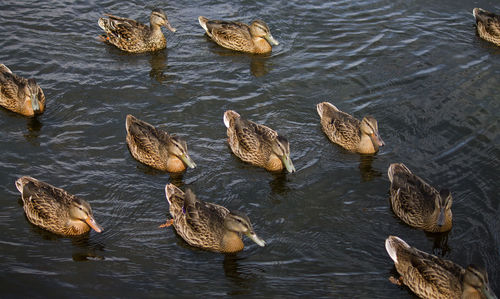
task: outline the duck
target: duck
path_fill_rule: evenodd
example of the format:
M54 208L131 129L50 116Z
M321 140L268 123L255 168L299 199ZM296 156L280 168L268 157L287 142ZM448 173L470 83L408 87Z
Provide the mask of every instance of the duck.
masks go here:
M288 140L285 137L278 135L278 133L265 125L257 124L251 121L244 119L236 112L232 110L227 110L224 114L223 120L227 129L228 143L233 153L242 160L251 164L264 168L269 171L276 172L281 171L286 168L289 173L295 172L295 168L290 157L290 149Z
M90 204L85 200L75 196L62 189L49 184L29 176L23 176L16 180L15 184L22 197L24 211L27 218L31 223L53 233L64 236L75 236L84 234L90 231L91 227L94 231L100 233L103 231L102 227L96 222Z
M390 190L390 199L392 208L395 214L402 220L410 226L421 229L428 232L446 232L452 229L452 213L451 209L452 203L452 199L451 192L447 189L443 189L438 192L435 188L431 186L422 179L413 173L402 163L391 163L388 169L388 176L391 183Z
M385 242L386 251L394 262L397 271L400 275L399 280L392 280L395 284L408 286L413 292L421 298L453 298L474 299L484 298L490 299L497 298L491 289L489 285L487 272L483 269L474 265L470 265L465 269L459 265L449 260L442 259L434 255L426 253L408 245L405 241L395 236L389 236Z
M184 192L172 184L166 184L165 189L166 198L169 204L169 212L173 218L159 227L166 227L173 225L176 231L189 245L213 252L226 253L234 253L243 250L244 244L241 238L243 233L259 246L264 247L266 242L257 236L247 215L239 211L231 211L223 206L199 200L189 188Z
M203 16L199 16L198 20L201 26L212 40L221 46L232 50L249 53L258 54L264 54L272 52L272 45L279 45L278 41L274 39L267 24L261 20L255 20L249 25L244 23L233 21L210 20Z
M473 8L473 15L475 18L478 33L481 38L498 46L500 46L500 15L495 14L480 8Z
M126 141L131 154L138 161L151 167L162 171L173 172L183 172L187 167L194 168L197 166L189 156L186 141L178 136L169 134L165 131L154 126L144 121L138 119L129 113L126 117Z
M172 32L176 32L176 28L172 27L167 18L166 14L162 9L156 8L151 12L150 19L150 26L146 25L134 20L115 16L110 14L106 14L98 20L98 24L106 33L99 36L102 41L115 46L121 50L132 53L141 53L155 51L165 49L167 42L160 26L164 26Z
M350 151L362 154L373 154L379 151L379 147L386 145L380 136L378 129L378 124L375 118L369 115L366 116L360 121L347 113L341 111L335 106L328 102L323 102L316 105L323 131L331 141Z
M15 75L8 67L3 64L0 64L0 106L24 116L33 117L43 113L45 109L45 97L43 91L33 78L28 79Z

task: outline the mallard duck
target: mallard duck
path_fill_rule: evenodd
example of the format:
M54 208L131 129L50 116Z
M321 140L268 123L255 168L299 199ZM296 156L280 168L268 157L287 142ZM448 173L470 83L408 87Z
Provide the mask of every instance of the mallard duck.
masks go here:
M384 146L385 144L381 138L378 131L378 122L371 116L365 116L361 122L350 115L341 111L331 103L327 102L323 102L318 104L317 105L317 111L320 117L323 131L332 142L337 144L350 151L357 152L363 154L372 154L377 152L380 146Z
M170 172L180 172L185 170L187 166L194 169L197 165L193 162L188 153L187 144L183 139L177 136L169 134L163 130L156 128L150 124L139 119L129 114L126 118L126 128L127 134L126 139L128 147L133 157L140 162L159 170Z
M480 37L485 40L500 46L500 16L480 8L473 8L473 14L475 18L477 27L477 31Z
M250 220L244 213L237 211L231 211L224 207L219 205L202 201L196 198L192 191L187 189L185 193L172 184L167 184L165 188L166 197L169 204L169 209L172 219L160 227L164 227L173 225L177 233L190 245L215 252L230 253L241 251L244 247L240 234L244 234L260 246L262 247L266 245L265 241L259 238L254 231Z
M451 261L442 259L434 255L426 253L410 246L401 239L395 236L389 236L385 242L385 247L389 255L394 262L396 268L401 277L395 283L400 284L402 283L409 287L415 294L422 298L462 298L466 299L481 298L497 298L489 286L487 272L471 264L465 269Z
M113 45L124 51L134 53L139 53L159 50L166 48L166 40L160 26L164 26L171 31L175 33L176 29L171 26L166 15L162 9L154 9L151 14L150 19L150 26L145 25L134 20L115 16L108 14L104 15L108 18L100 18L98 22L99 26L107 33L100 36L101 40L105 42Z
M45 97L43 92L39 85L36 83L35 79L26 79L16 75L7 67L3 64L0 64L0 105L9 110L27 116L34 116L43 113L45 106Z
M238 22L223 21L217 20L210 20L200 15L198 19L200 24L204 29L209 37L218 44L223 47L233 50L251 53L260 54L269 53L272 49L271 45L280 45L272 36L269 28L263 20L254 20L250 26L246 24Z
M224 123L227 128L228 143L234 154L242 160L251 164L262 167L270 171L280 171L286 168L288 172L295 172L295 168L291 160L290 155L289 142L285 137L279 136L277 132L264 125L257 124L251 121L243 119L238 113L232 110L227 110L224 114Z
M411 226L431 232L442 232L449 231L452 226L452 214L451 210L452 202L452 197L449 190L444 189L439 192L419 177L415 175L402 163L392 163L388 169L388 176L391 183L390 190L392 208L395 214L406 223Z
M64 190L51 185L28 176L24 176L15 181L15 185L21 194L23 202L23 208L27 218L33 224L52 232L60 235L69 236L80 235L88 232L91 228L99 233L104 230L99 226L95 220L90 206L88 202L69 193Z

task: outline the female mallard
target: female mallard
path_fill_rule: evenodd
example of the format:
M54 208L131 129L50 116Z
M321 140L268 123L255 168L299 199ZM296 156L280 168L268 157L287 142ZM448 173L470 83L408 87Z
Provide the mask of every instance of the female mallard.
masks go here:
M169 209L170 213L173 218L161 227L173 225L178 234L190 245L212 251L224 253L231 253L240 251L245 247L241 239L241 234L244 234L260 246L265 246L265 241L259 238L254 231L251 223L248 217L240 211L230 211L225 207L211 203L204 202L197 199L191 190L188 189L185 194L173 184L167 184L165 188L166 197L169 204Z
M419 177L415 175L402 163L394 163L389 166L388 171L388 176L391 183L390 189L392 209L397 216L409 225L418 228L431 232L445 232L450 230L452 226L452 214L451 210L452 202L452 197L449 190L444 189L439 192Z
M0 105L14 112L27 116L34 116L43 113L45 106L45 97L43 92L39 85L36 83L35 79L26 79L16 75L8 68L4 64L0 64Z
M394 236L389 236L385 242L385 246L388 253L395 264L396 269L401 276L395 283L400 284L402 283L409 287L415 294L422 298L462 298L466 299L493 298L497 298L489 286L487 273L473 265L470 265L465 269L451 261L442 259L434 255L429 254L410 246L405 242L399 238Z
M233 50L251 53L260 54L269 53L272 49L271 45L278 45L279 43L272 36L269 28L263 20L254 20L250 26L246 24L238 22L234 22L214 20L210 20L200 15L198 19L200 24L204 29L209 37L218 44L223 47Z
M257 124L251 121L241 118L239 114L233 110L229 110L224 113L224 123L227 128L228 143L234 154L244 161L264 168L270 171L280 171L286 168L290 173L296 171L290 158L289 142L285 137L279 136L277 132L264 125Z
M477 29L479 36L485 40L500 46L500 16L480 8L473 8L473 14L476 21Z
M163 10L161 9L154 9L151 14L150 19L150 27L134 20L119 17L108 14L106 14L107 18L100 18L98 22L99 26L107 33L100 36L101 40L115 46L124 51L135 53L139 53L158 50L166 48L166 40L160 26L164 26L171 31L175 33L176 29L171 26Z
M100 233L102 229L95 220L90 206L86 201L68 193L64 190L51 185L28 176L23 176L16 181L16 188L20 191L23 202L23 208L28 219L33 224L60 235L69 236L80 235L88 232L91 228Z
M323 102L318 104L317 105L317 111L321 119L321 123L323 131L332 142L337 144L348 150L364 154L372 154L377 152L380 146L384 146L385 144L381 138L378 131L378 122L371 116L365 116L361 122L350 115L341 111L331 103L327 102Z
M150 124L140 120L129 114L126 118L126 126L127 134L126 139L128 147L133 157L137 160L147 165L160 170L170 172L177 172L184 171L186 167L195 168L196 164L191 159L188 153L186 142L178 136L170 135L165 131L156 128Z

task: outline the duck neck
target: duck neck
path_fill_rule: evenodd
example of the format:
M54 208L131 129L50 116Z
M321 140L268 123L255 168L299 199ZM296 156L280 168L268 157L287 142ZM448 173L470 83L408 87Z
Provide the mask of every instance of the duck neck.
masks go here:
M221 251L229 253L241 251L244 247L244 245L239 234L235 232L231 231L226 231L222 239L221 246Z
M66 228L65 233L67 235L79 235L87 232L91 229L90 228L84 221L69 218L66 224Z
M271 45L269 44L267 40L261 37L254 37L253 40L255 50L254 52L258 54L261 54L270 52L272 49Z
M358 152L364 154L370 154L374 153L378 151L378 145L375 145L372 140L367 134L361 133L361 137L358 148Z
M167 159L166 168L167 171L170 172L180 172L185 170L187 168L186 167L183 161L176 156L170 154Z
M281 171L283 168L283 163L279 157L274 154L272 154L266 164L265 167L268 171Z

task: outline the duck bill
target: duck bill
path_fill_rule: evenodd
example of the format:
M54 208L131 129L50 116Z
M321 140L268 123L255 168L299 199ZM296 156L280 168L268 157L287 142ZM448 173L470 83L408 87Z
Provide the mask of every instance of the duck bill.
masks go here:
M262 247L264 247L266 244L266 242L262 239L257 236L254 231L250 231L245 234L248 237L257 244Z
M289 156L290 155L283 155L282 157L282 161L285 167L289 173L292 173L296 171L294 166Z
M184 154L180 157L181 159L187 166L191 168L195 168L196 166L196 165L192 159L191 159L189 155L185 154Z
M36 94L32 94L30 97L30 99L33 111L35 114L40 112L40 107L38 99Z
M176 32L177 29L171 26L171 24L167 21L165 25L165 27L171 31L172 32Z
M264 36L264 37L271 45L275 45L275 46L279 45L279 42L273 38L273 37L270 33Z
M371 136L371 138L374 144L376 144L380 147L385 145L385 142L383 141L378 133L377 131L377 133L373 133Z
M93 229L97 232L100 233L104 230L100 227L92 216L88 216L85 220L86 223Z
M441 227L444 225L445 219L445 215L443 207L442 209L441 207L440 212L437 220L437 224L440 228Z
M483 294L484 294L487 299L498 299L498 298L493 292L489 286L490 285L486 284L481 288Z

